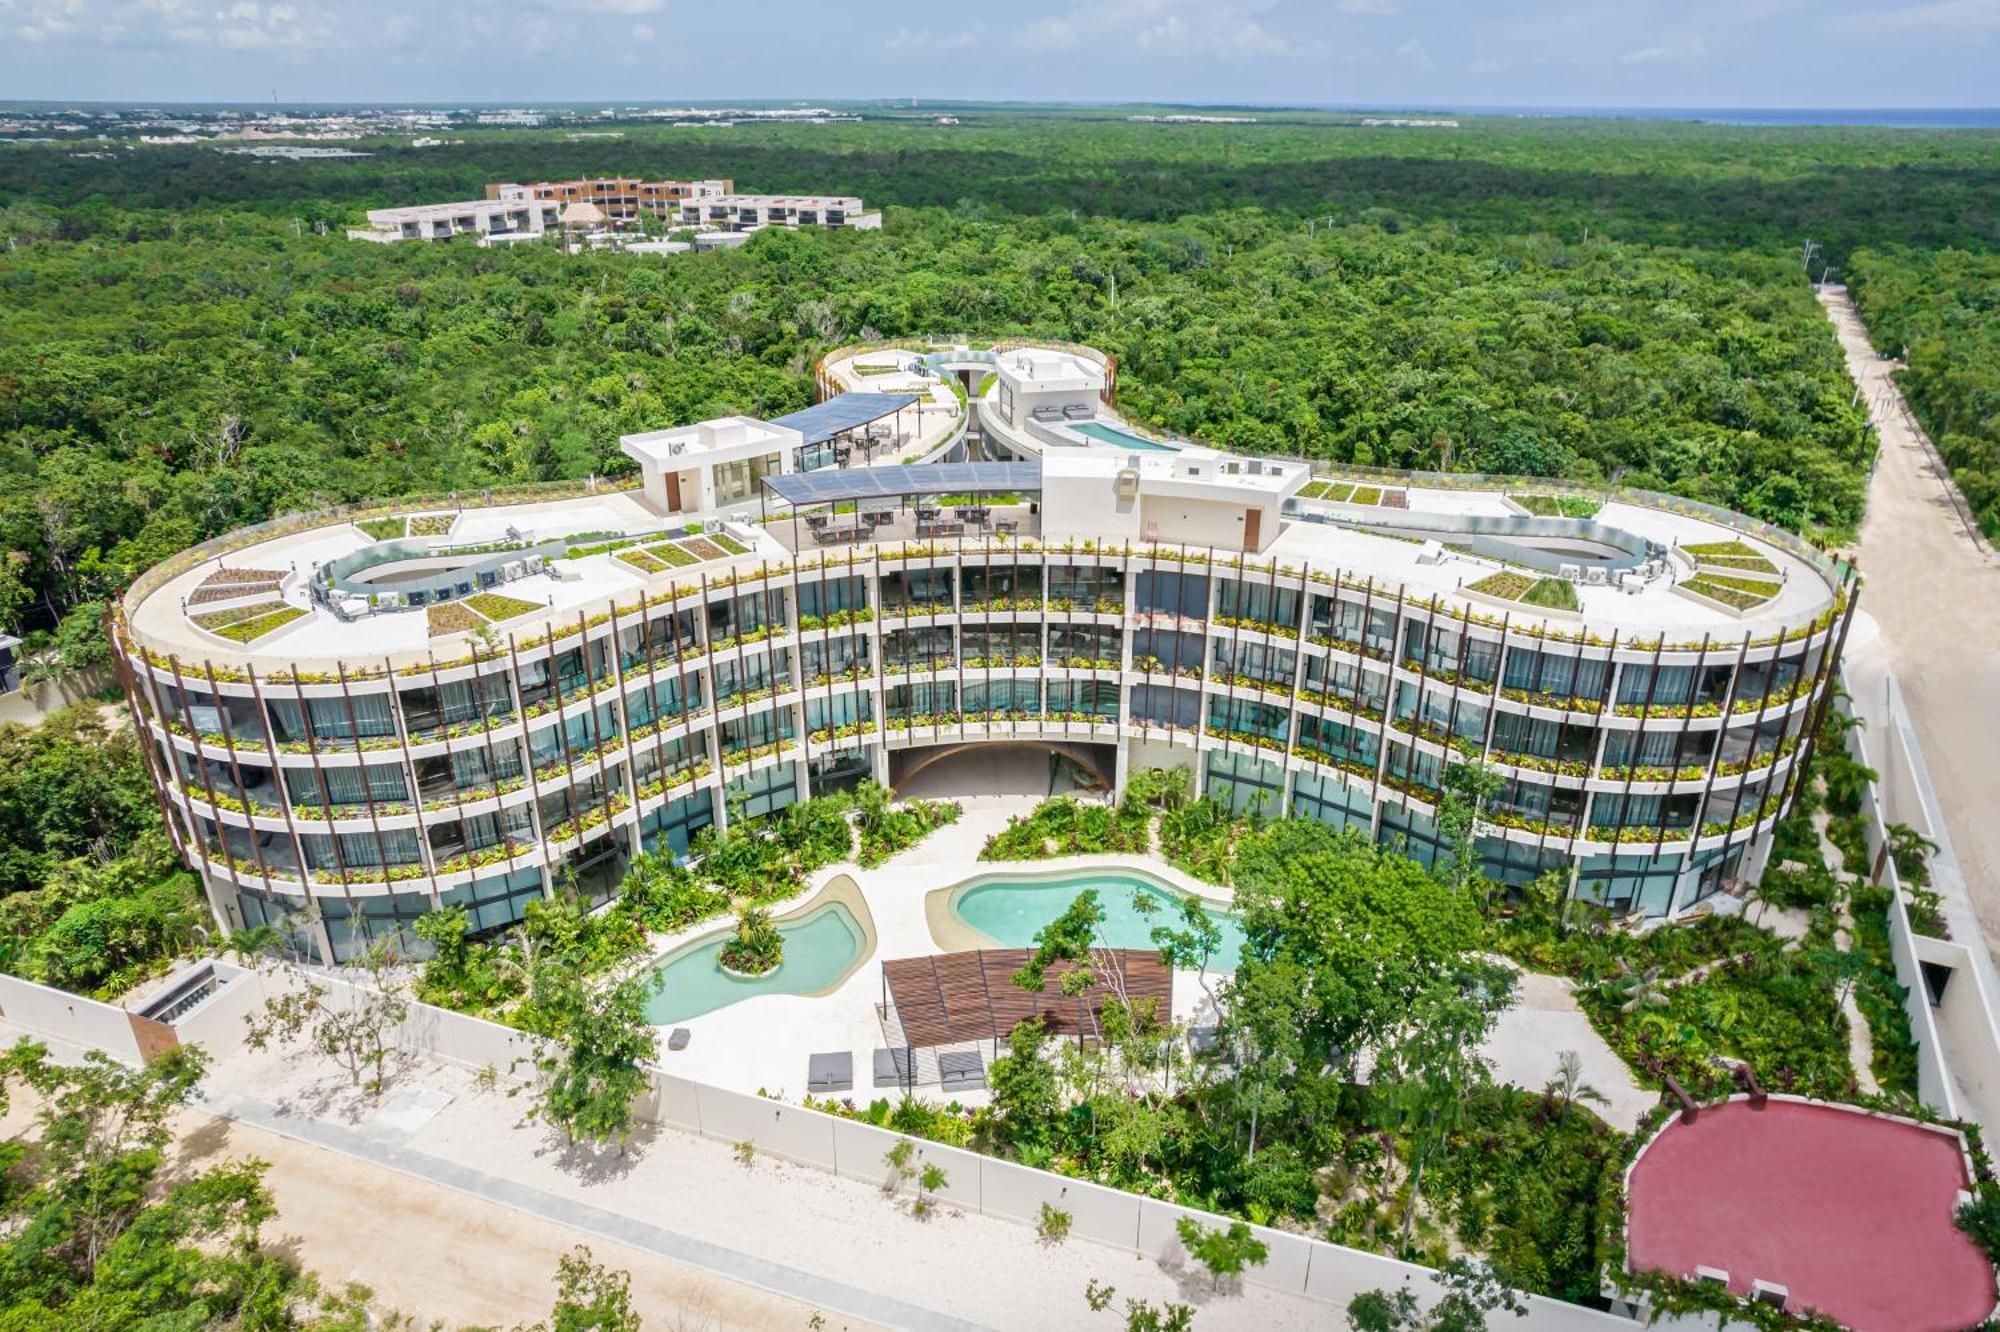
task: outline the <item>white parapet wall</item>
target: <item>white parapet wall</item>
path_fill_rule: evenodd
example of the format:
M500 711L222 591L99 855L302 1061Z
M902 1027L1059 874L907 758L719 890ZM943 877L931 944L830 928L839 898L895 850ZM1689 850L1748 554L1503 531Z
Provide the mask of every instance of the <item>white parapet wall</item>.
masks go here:
M1890 942L1899 982L1907 988L1906 1009L1918 1050L1919 1098L1947 1117L1978 1123L1989 1136L2000 1124L2000 983L1978 925L1901 691L1893 673L1870 673L1859 678L1843 668L1843 685L1851 696L1838 705L1863 721L1847 736L1848 753L1877 774L1864 791L1862 813L1874 880L1896 891L1889 915ZM1932 841L1938 849L1928 857L1932 883L1952 938L1944 941L1912 931L1904 890L1892 859L1885 852L1889 825L1906 825ZM1948 972L1939 1002L1933 1005L1922 963Z

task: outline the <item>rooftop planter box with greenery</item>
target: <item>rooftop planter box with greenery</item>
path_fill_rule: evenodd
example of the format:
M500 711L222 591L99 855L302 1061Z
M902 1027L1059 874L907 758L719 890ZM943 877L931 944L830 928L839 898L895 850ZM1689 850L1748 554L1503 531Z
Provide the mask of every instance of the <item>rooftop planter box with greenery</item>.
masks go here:
M442 602L428 605L425 609L428 635L433 638L474 630L485 624L486 620L477 614L462 602Z
M1576 613L1581 607L1574 587L1568 580L1554 577L1540 577L1510 569L1498 571L1467 585L1464 590L1484 596L1559 612Z
M1573 495L1555 495L1526 492L1508 493L1505 498L1530 515L1538 517L1556 517L1580 520L1587 520L1595 517L1602 507L1601 501L1593 497Z
M488 620L497 622L548 609L545 605L493 592L481 592L466 598L464 604Z
M375 541L397 540L406 536L407 519L401 515L357 520L352 524Z
M1771 593L1754 594L1723 583L1708 575L1698 573L1696 577L1673 583L1674 590L1717 605L1724 610L1740 613L1763 605L1777 589L1774 585L1757 585L1771 588Z
M249 643L309 613L303 608L274 601L196 617L196 623L218 636L239 643Z

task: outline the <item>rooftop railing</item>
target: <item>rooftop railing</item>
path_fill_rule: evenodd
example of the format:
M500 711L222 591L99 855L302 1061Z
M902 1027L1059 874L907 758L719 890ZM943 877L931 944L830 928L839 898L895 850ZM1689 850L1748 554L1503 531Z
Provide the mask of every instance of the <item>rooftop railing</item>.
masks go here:
M134 614L145 598L173 579L206 562L273 539L345 521L350 522L417 511L455 510L532 504L639 489L642 480L637 476L612 478L594 476L578 481L559 481L415 495L386 500L355 502L284 514L208 539L145 570L126 591L122 600L126 615Z

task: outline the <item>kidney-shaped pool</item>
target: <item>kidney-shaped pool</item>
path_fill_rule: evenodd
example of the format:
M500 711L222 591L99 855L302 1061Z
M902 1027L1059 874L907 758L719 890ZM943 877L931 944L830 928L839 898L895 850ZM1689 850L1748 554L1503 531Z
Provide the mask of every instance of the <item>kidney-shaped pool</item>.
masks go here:
M793 919L776 922L784 941L783 960L775 970L759 977L737 977L722 971L718 955L734 930L728 926L686 944L653 966L662 981L647 1003L647 1018L653 1025L669 1025L700 1016L748 998L766 994L815 995L834 989L861 961L868 944L867 933L845 902L835 901L810 909Z
M1187 895L1161 879L1134 869L1092 869L1047 876L1003 873L983 875L952 890L949 909L964 924L1001 947L1033 947L1036 934L1063 913L1083 890L1095 890L1105 918L1099 932L1104 947L1150 949L1156 946L1151 931L1161 925L1181 928L1181 902ZM1245 938L1237 916L1205 902L1210 917L1221 930L1222 942L1210 964L1211 971L1232 972ZM1137 905L1137 900L1151 903L1150 912Z

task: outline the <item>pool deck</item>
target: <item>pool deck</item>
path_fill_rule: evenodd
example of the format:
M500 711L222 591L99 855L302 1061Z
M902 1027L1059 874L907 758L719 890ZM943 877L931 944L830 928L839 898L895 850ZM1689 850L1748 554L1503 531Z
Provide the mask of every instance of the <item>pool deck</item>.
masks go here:
M961 819L878 868L836 865L814 875L807 890L776 909L780 917L794 917L822 905L840 879L850 879L861 904L854 913L873 925L875 947L841 983L820 995L762 994L681 1022L693 1036L687 1048L660 1054L664 1072L747 1092L760 1091L794 1101L804 1097L810 1055L845 1050L853 1055L856 1078L850 1097L862 1103L897 1091L872 1087L873 1052L888 1045L880 1013L883 959L920 956L992 944L949 912L950 889L986 874L1055 876L1080 870L1138 870L1225 910L1234 898L1228 889L1198 881L1155 856L1097 855L1028 862L980 862L978 855L988 837L1004 828L1009 817L1032 810L1037 797L1012 793L954 797L965 807ZM1483 1050L1501 1080L1538 1092L1554 1075L1561 1050L1576 1049L1583 1060L1586 1080L1609 1100L1597 1112L1611 1125L1629 1131L1659 1095L1642 1087L1580 1012L1568 981L1531 973L1522 976L1515 1003L1501 1018ZM1195 972L1176 974L1173 1017L1181 1021L1207 1020L1208 994ZM666 957L725 926L713 920L655 941L652 957ZM971 1090L952 1097L968 1107L985 1103L988 1093ZM938 1097L938 1088L920 1086L917 1094Z

